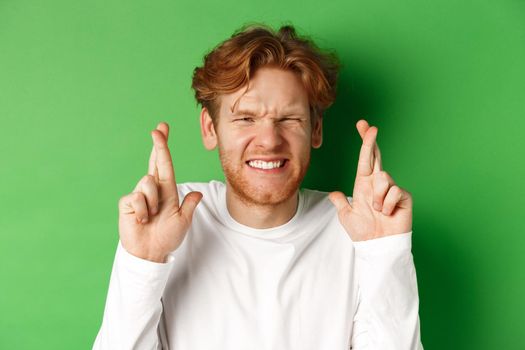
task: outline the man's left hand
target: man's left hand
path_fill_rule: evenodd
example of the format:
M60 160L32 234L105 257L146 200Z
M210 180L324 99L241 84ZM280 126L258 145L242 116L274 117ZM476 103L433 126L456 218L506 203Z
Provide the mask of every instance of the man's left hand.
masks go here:
M346 196L341 192L333 192L328 196L337 209L340 222L353 241L363 241L412 231L412 197L410 193L397 186L391 176L386 172L382 170L381 157L376 140L378 130L375 126L370 127L366 120L360 120L356 125L363 142L360 152L351 205L348 201Z

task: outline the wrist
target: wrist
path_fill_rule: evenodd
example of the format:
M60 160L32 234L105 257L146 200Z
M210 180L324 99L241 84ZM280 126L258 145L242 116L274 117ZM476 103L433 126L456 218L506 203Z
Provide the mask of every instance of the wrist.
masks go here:
M167 262L167 260L168 254L163 254L148 252L146 252L138 250L130 249L126 249L130 254L140 259L149 261L151 262L163 264Z
M163 264L167 262L167 255L154 255L150 256L147 256L143 258L142 259L157 263Z

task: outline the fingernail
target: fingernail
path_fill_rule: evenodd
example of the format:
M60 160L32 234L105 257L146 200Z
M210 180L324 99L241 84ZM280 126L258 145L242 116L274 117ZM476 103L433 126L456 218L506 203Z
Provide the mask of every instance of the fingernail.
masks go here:
M373 204L373 208L378 211L381 211L381 207L380 207L379 203L375 202Z
M146 217L142 219L141 222L143 224L147 223L148 222L148 218Z
M152 215L156 215L158 211L158 208L157 207L153 207L151 211L152 213Z

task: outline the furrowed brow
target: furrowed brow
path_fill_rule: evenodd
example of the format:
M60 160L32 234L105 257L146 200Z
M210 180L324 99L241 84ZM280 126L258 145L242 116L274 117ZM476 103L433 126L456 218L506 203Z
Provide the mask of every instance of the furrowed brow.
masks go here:
M289 111L282 113L283 118L284 117L297 116L304 116L304 112L302 111Z
M258 117L258 114L253 111L249 110L238 110L232 115L235 116L247 116Z

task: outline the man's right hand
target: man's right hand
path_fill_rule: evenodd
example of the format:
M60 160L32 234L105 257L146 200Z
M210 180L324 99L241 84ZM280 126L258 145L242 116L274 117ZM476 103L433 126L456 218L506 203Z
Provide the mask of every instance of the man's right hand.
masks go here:
M133 192L121 198L119 202L119 234L122 245L129 253L143 259L161 263L166 262L167 255L179 247L182 242L191 223L193 213L202 196L201 192L191 192L187 194L180 206L171 155L167 144L169 129L167 122L158 123L157 129L151 132L154 145L150 156L148 173L138 183Z

